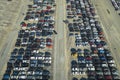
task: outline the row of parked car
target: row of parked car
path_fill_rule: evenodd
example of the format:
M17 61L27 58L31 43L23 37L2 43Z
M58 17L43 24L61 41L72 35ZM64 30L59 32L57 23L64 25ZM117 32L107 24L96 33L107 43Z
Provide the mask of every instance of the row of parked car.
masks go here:
M53 41L51 37L43 38L38 35L40 35L40 32L38 31L36 32L35 31L30 31L30 30L21 30L19 31L17 40L16 40L16 44L15 45L16 47L19 47L22 46L22 47L29 47L29 45L32 45L30 46L33 49L34 47L37 46L37 49L40 49L40 48L42 49L45 48L45 47L52 48L53 47ZM38 37L39 36L39 37Z
M29 30L33 30L40 35L37 36L51 36L53 33L54 28L54 24L48 24L48 22L38 23L26 23L22 22L27 25L24 27L22 25L22 28L29 29Z
M71 63L71 69L72 75L85 75L87 74L90 80L97 80L95 79L100 80L119 80L119 74L117 69L116 66L115 62L112 56L111 55L110 51L107 49L101 50L103 51L99 50L98 51L97 53L99 54L94 53L91 51L87 49L84 49L84 50L72 48L71 50L71 54L73 57L76 53L77 55L77 60L72 60ZM105 76L108 76L109 74L109 79Z
M51 78L51 73L50 69L52 61L51 51L50 53L47 49L48 48L52 48L53 46L53 40L51 36L53 35L54 25L54 17L51 15L53 15L55 10L53 4L54 3L53 0L33 0L33 5L28 5L29 8L27 13L26 14L24 21L20 23L21 28L18 33L18 37L17 37L14 50L11 53L11 55L9 61L8 60L6 70L3 76L3 80L50 80ZM44 48L44 52L43 50Z
M115 62L112 56L111 55L110 51L107 49L106 48L107 44L104 36L103 31L101 27L100 23L97 19L96 15L98 15L95 12L95 8L91 5L89 0L66 0L67 4L67 18L74 21L72 23L68 23L68 28L70 32L70 35L72 32L75 37L75 44L77 48L78 46L77 50L76 48L71 48L71 55L75 57L75 59L71 60L71 71L72 75L87 75L87 80L118 80L120 79L119 76L118 70L117 70ZM87 46L91 47L88 49L84 49L83 51L80 47L83 46ZM75 80L77 80L76 78Z
M20 23L22 29L28 29L32 31L33 30L35 30L36 33L41 34L38 36L51 36L53 34L54 26L55 22L53 14L54 14L55 10L54 4L54 0L48 1L50 0L45 1L47 0L44 0L41 2L42 1L38 2L34 2L37 4L31 5L28 6L34 10L29 10L26 14L24 21L25 19L25 21ZM42 7L37 7L40 6ZM28 21L30 22L25 22ZM47 2L49 3L46 3Z
M46 80L48 78L49 80L50 76L50 72L46 69L43 68L46 66L50 66L51 64L51 53L49 52L45 52L45 53L37 51L38 50L31 51L26 49L26 50L23 48L17 49L19 48L15 48L11 54L9 61L7 63L7 68L3 77L3 80L27 80L25 79L30 80L39 79L44 80L42 79ZM49 76L46 78L47 77L43 78L41 77L43 76Z
M94 7L87 1L84 2L86 3L82 2L78 1L80 0L74 0L76 1L71 1L67 4L69 4L69 7L70 6L75 5L82 4L78 6L80 6L80 8L76 8L77 6L73 9L78 10L82 11L81 12L81 16L79 16L76 14L73 15L77 17L73 18L73 23L69 23L68 26L70 32L80 32L80 35L75 35L80 37L79 38L78 40L77 37L75 42L77 47L78 46L82 44L83 45L88 45L89 41L93 39L97 39L104 40L104 37L102 29L101 29L99 21L96 21L98 20L94 17L96 16ZM84 3L84 7L82 7L82 6ZM68 12L70 11L72 10L68 10ZM72 9L71 7L70 9ZM94 16L93 14L94 12ZM69 3L72 3L70 4Z
M112 5L114 6L115 10L119 10L120 8L120 1L118 0L111 0Z

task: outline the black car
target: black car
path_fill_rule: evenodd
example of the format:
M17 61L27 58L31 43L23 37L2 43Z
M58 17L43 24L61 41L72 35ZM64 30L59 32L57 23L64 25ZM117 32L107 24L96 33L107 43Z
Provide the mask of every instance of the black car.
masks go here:
M79 80L77 78L73 77L72 80Z

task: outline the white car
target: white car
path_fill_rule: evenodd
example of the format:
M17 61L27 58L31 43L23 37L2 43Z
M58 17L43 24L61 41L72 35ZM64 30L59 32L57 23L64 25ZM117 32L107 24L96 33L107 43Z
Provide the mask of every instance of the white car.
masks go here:
M75 75L75 72L72 72L72 75Z
M38 57L38 60L44 60L46 58L44 57Z
M24 75L28 72L24 71L20 71L19 74L19 75L23 75L24 73Z
M107 64L111 67L116 67L116 64L112 63Z
M95 68L93 67L89 67L88 70L95 71Z
M112 74L116 75L120 75L119 74L118 72L112 72Z
M19 79L26 79L26 75L19 75Z
M79 75L79 72L75 72L75 75Z
M93 67L93 64L86 64L86 67Z
M108 60L108 63L115 63L115 61L113 60Z
M78 35L74 37L77 39L81 39L81 35Z
M108 64L101 64L102 67L108 67Z
M14 67L13 70L18 70L19 72L20 68L18 67Z
M79 73L82 75L85 75L86 73L84 71Z
M33 57L35 56L29 58L32 60L37 60L37 57Z
M31 61L27 60L22 60L23 63L29 63Z
M18 76L14 75L10 75L12 76L9 78L14 79L18 79Z
M34 73L31 71L27 71L27 73L28 75Z

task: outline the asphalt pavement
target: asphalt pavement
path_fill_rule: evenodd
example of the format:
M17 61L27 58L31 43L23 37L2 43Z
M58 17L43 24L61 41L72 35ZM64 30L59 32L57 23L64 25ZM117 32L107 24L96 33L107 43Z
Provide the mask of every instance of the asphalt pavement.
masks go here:
M56 27L55 25L56 29L57 33L58 33L55 37L54 52L54 62L53 73L54 71L53 76L53 80L68 80L68 67L67 69L68 64L66 48L66 26L64 22L62 21L66 19L66 11L65 2L66 4L65 0L56 0Z
M119 44L120 40L120 17L116 11L115 10L110 1L111 0L91 0L95 7L96 7L97 11L97 12L102 23L102 27L105 34L105 36L108 42L108 47L109 47L114 58L116 62L119 72L120 72L120 51L119 47L120 49L120 42Z

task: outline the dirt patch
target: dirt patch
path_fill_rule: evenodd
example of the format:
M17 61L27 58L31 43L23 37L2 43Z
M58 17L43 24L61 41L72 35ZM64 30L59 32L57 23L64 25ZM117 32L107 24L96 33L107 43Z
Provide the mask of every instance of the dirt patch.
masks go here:
M0 0L0 50L2 48L4 41L7 37L8 33L9 33L16 27L14 26L13 25L17 18L16 16L18 15L22 2L22 0L14 0L10 1L6 0Z

